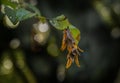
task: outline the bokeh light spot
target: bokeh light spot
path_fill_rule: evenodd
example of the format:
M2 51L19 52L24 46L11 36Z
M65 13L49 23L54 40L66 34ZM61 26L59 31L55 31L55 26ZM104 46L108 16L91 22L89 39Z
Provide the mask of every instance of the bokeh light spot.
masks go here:
M49 27L47 23L40 23L39 22L38 27L41 32L45 32L48 31Z
M113 30L112 28L111 35L114 39L115 38L119 38L120 36L120 28L114 28Z
M50 55L54 56L58 56L59 54L59 50L56 44L52 43L48 45L47 50Z
M15 49L19 47L20 45L20 40L16 38L14 40L13 38L10 42L10 47L13 49Z
M58 68L57 73L57 78L60 82L64 81L65 77L65 67L62 65L61 64Z
M120 13L120 3L118 3L114 4L114 8L113 6L115 13L119 15Z
M44 40L44 36L41 34L37 34L34 36L34 40L38 42L39 43L43 42Z
M7 59L8 60L5 60L3 64L4 68L9 69L11 69L13 66L13 62L12 64L11 60Z

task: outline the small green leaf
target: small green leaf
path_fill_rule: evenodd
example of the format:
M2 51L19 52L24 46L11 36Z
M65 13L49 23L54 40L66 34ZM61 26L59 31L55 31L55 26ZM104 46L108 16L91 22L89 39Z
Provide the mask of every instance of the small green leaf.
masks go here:
M50 20L51 25L53 25L56 29L60 30L64 30L65 29L70 25L68 19L63 15L61 15L57 17Z
M78 44L80 40L80 30L72 25L69 25L69 28L72 35L75 40L76 44Z
M17 10L13 9L9 8L10 7L5 6L5 13L11 21L11 23L12 21L14 25L15 24L19 21L21 21L32 17L36 15L36 14L29 11L23 8L15 9Z
M6 14L3 19L3 21L4 25L8 27L9 28L15 28L19 25L19 21L15 24L14 25L12 21L11 23L11 21Z
M65 30L63 29L69 28L72 35L76 43L77 45L80 39L80 33L79 29L74 26L71 24L70 23L68 19L69 18L67 18L63 15L61 15L57 17L50 20L51 25L53 25L56 29L61 30Z
M10 8L6 6L5 5L5 10L4 8L5 11L5 13L14 25L15 24L19 21L18 20L16 16L16 11L15 10Z

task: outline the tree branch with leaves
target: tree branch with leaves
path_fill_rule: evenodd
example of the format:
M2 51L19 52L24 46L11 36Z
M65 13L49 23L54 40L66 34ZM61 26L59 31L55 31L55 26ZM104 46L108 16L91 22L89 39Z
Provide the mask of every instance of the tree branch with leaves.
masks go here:
M66 16L62 15L58 16L54 18L50 18L50 19L46 17L42 16L38 8L31 4L27 3L23 1L20 1L16 0L18 1L6 0L1 0L1 5L0 3L1 7L0 6L1 13L0 11L1 18L0 16L1 24L3 20L3 24L7 27L11 28L15 28L20 25L18 24L22 21L26 21L24 20L35 17L37 19L43 24L47 22L49 22L52 26L58 30L61 30L63 32L63 36L61 48L62 51L66 49L68 50L67 59L66 68L68 69L75 60L76 65L79 67L80 67L79 58L77 57L81 55L80 54L81 52L85 52L80 48L79 48L78 44L80 40L80 30L71 24Z

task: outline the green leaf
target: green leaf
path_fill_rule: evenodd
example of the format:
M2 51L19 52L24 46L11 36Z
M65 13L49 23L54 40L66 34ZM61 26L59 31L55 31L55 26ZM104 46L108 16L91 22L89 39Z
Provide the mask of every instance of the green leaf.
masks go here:
M9 6L15 9L18 5L17 3L13 2L12 2L9 0L2 0L0 1L1 3L0 4L5 4L3 5Z
M16 16L19 21L21 21L32 17L36 15L36 14L29 11L23 8L19 8L21 9L17 9L16 12Z
M50 20L51 25L53 25L56 29L61 30L65 30L63 29L69 28L72 35L77 45L80 39L80 30L74 26L69 22L68 18L67 18L63 15L61 15L57 17Z
M5 5L5 9L3 10L5 10L5 14L6 14L13 24L15 24L19 21L18 20L16 16L16 11L6 6Z
M17 10L13 9L9 8L10 7L5 6L5 13L12 22L14 24L15 24L19 21L21 21L32 17L36 15L36 14L29 11L23 8L15 9Z
M64 15L61 15L57 17L50 20L51 25L53 25L56 29L61 30L63 30L67 28L70 24L68 20Z
M72 35L75 40L76 44L78 44L80 40L80 30L72 25L69 25L69 28Z

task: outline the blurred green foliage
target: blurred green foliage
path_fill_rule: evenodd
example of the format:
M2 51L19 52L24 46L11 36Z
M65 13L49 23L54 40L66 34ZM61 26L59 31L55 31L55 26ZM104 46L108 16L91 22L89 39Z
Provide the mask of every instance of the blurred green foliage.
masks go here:
M11 3L10 0L1 0L0 2L5 3L3 4L8 4L13 7L13 10L21 12L21 11L26 12L26 14L34 15L34 13L38 15L43 15L46 17L52 18L61 14L61 13L68 17L72 24L78 27L81 31L81 41L79 45L86 51L79 57L81 66L82 67L78 68L74 64L69 70L65 70L66 56L66 51L61 53L59 49L61 44L62 35L61 31L57 30L51 26L49 26L49 23L42 23L35 19L36 18L27 19L23 22L22 20L17 28L13 29L12 30L3 25L3 21L1 20L4 15L0 13L0 83L55 83L93 83L119 83L120 75L119 71L120 65L120 23L120 0L68 0L70 1L64 0L26 0L26 3L34 4L37 3L37 7L42 11L38 13L38 11L36 8L29 6L28 10L20 9L15 9L17 3ZM21 13L16 19L24 18L25 13ZM6 11L8 16L11 13L7 11L12 10L7 7L5 8L9 9ZM21 1L23 0L18 0Z

